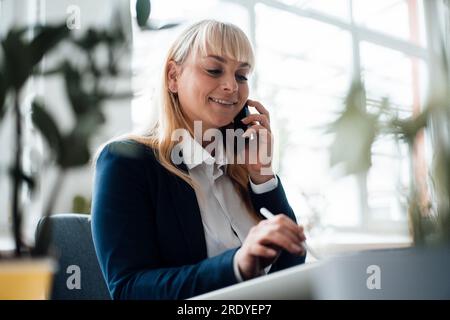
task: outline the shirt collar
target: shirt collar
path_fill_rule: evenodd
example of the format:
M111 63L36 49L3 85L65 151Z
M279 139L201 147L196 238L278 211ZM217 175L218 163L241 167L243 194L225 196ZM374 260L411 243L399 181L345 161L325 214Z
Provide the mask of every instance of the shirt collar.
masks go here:
M204 163L205 164L211 166L216 164L219 168L227 164L227 160L226 155L223 148L219 147L215 148L215 158L200 144L190 135L186 135L181 143L181 147L183 156L183 161L186 165L189 170L190 170Z

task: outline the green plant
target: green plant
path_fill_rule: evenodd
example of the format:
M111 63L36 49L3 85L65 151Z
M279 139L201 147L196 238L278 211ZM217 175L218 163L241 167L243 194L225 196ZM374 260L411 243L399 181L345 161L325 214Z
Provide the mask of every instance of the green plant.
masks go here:
M72 201L72 211L70 212L77 213L89 214L91 209L91 201L85 197L81 195L75 195Z
M72 168L86 165L91 157L89 147L91 139L106 121L102 108L107 99L130 98L130 92L116 93L109 88L112 82L124 73L117 68L117 61L126 46L125 38L119 23L116 28L100 30L90 29L79 38L71 34L65 24L54 26L44 26L10 30L5 38L1 42L3 50L0 72L0 117L10 111L14 113L15 125L15 139L16 145L15 156L12 170L13 196L12 212L13 220L13 232L15 240L15 256L24 254L43 255L47 254L50 226L48 222L44 223L41 233L42 237L37 240L34 248L28 248L22 241L21 227L23 214L19 199L23 183L27 183L32 190L36 177L29 176L22 168L23 147L22 142L23 109L20 103L20 98L25 82L34 75L53 76L60 76L64 78L65 86L72 113L75 119L73 128L63 132L46 106L37 98L32 103L32 119L35 126L42 134L49 148L50 159L59 172L44 212L47 217L52 211L66 172ZM80 55L85 56L85 64L75 64L68 56L57 66L51 70L41 72L36 68L44 55L50 52L60 43L78 51ZM97 51L102 49L107 51L107 64L102 64L96 59ZM33 30L36 35L29 41L25 36L28 30Z
M401 119L391 112L389 100L384 98L377 112L368 112L364 85L358 79L354 81L346 98L344 110L330 127L330 132L334 133L334 140L330 148L331 166L341 165L345 174L357 174L366 172L371 168L372 146L378 136L385 135L394 136L407 144L409 152L410 168L410 182L408 200L409 207L408 211L410 230L415 245L438 244L450 244L450 156L448 140L450 129L450 112L449 108L450 94L449 68L445 55L441 55L439 73L434 76L441 80L434 88L423 111L407 119ZM414 155L417 145L419 136L424 129L430 130L432 136L434 156L431 173L428 178L416 174L417 160ZM425 196L427 184L431 184L429 190L430 194L429 201Z
M31 40L26 40L25 35L28 30L27 28L17 29L12 29L1 42L3 54L0 64L0 122L7 111L11 108L15 118L15 137L16 147L13 167L11 169L13 197L12 206L13 231L16 248L15 255L20 256L23 246L21 238L22 210L19 199L22 183L26 182L33 191L34 187L34 177L29 176L22 168L22 154L23 150L22 139L22 112L20 102L20 98L23 87L28 78L33 74L33 70L41 60L43 56L65 38L69 34L68 29L64 26L56 26L54 27L43 27L33 28L37 35Z
M28 246L22 241L22 223L23 211L19 200L24 182L32 192L36 184L36 178L23 170L23 107L20 99L25 83L33 76L57 76L64 78L65 90L70 106L70 111L74 118L74 125L67 130L62 130L47 106L37 97L32 103L32 120L35 127L39 130L47 144L50 164L57 169L57 178L50 192L50 198L44 208L43 216L48 216L52 213L54 205L68 170L88 164L91 158L90 147L91 139L106 122L103 109L105 102L111 99L126 99L132 97L130 92L116 92L112 89L119 78L123 75L130 75L119 68L119 58L129 50L119 12L117 12L110 28L98 29L91 28L79 36L71 34L65 23L53 26L36 26L10 30L4 39L0 39L2 48L0 52L0 125L6 113L13 112L16 148L10 175L13 187L12 214L12 223L15 246L15 256L26 255L41 256L48 254L51 228L50 219L44 219L39 238L34 247ZM79 53L73 56L84 57L75 61L72 56L66 56L50 70L40 70L39 63L45 55L51 53L60 43ZM178 23L167 23L155 28L150 22L150 0L138 0L136 4L137 20L139 26L144 30L155 30L171 28ZM106 53L106 63L102 63L98 57ZM34 35L31 39L27 36L30 32Z
M120 26L106 30L98 30L90 29L80 38L68 38L69 43L86 56L86 64L74 66L70 60L65 60L56 68L47 73L51 74L60 73L64 78L66 91L75 120L75 124L70 130L65 132L61 131L55 120L43 105L36 100L33 104L33 111L32 118L35 125L43 135L49 146L58 171L57 179L51 192L51 196L45 209L44 213L47 217L52 213L61 185L68 170L88 164L91 158L90 143L92 138L106 121L103 109L105 102L112 99L122 99L131 97L130 92L117 93L110 89L112 80L117 80L124 72L118 69L117 63L125 44L125 37ZM37 239L36 246L33 251L33 255L43 255L47 253L50 239L50 220L46 219L42 227L41 238ZM104 48L108 53L107 64L101 64L95 59L98 50Z

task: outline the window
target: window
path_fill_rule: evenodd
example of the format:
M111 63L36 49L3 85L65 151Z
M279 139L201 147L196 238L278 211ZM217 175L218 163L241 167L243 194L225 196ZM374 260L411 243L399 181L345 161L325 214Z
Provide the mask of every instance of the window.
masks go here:
M329 1L262 1L255 5L255 23L258 83L258 94L275 115L278 139L283 141L279 156L279 167L291 204L303 220L320 221L322 225L358 230L407 231L405 198L409 183L409 163L407 147L400 142L385 138L377 141L373 148L373 165L367 176L353 176L337 179L331 175L328 165L330 137L325 134L325 126L330 123L342 106L353 73L359 74L366 85L368 108L378 108L385 97L390 98L393 112L402 117L411 116L415 109L420 110L426 85L425 37L421 1L382 1L367 5L367 1L340 1L337 7Z
M238 24L246 31L255 47L257 65L252 80L252 96L262 102L271 112L273 129L276 136L276 167L283 181L290 203L303 222L343 230L407 232L407 221L405 196L409 183L409 167L408 150L401 142L386 138L378 139L373 148L373 166L367 176L337 178L329 167L329 146L333 138L326 133L327 127L341 110L353 75L359 74L367 89L367 108L378 109L386 96L392 104L392 112L406 118L419 110L425 97L427 66L427 57L422 0L385 0L372 3L361 0L322 1L310 0L213 1L195 8L183 1L155 1L151 3L155 10L164 2L167 7L177 8L176 13L194 20L217 17ZM171 41L185 25L180 28L155 34L140 42L146 35L136 33L136 46L146 43L147 49L153 41L152 57L158 57L155 52ZM150 99L146 98L144 104L134 107L135 119L146 119L142 115L147 112ZM153 83L147 82L145 92L159 81L159 72ZM162 60L147 58L147 62L153 66Z

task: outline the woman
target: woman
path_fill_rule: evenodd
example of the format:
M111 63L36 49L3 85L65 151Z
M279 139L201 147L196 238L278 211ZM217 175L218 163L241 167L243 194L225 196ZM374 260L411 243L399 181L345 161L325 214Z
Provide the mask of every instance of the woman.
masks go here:
M258 102L248 99L249 91L247 78L254 65L252 48L245 34L236 26L206 19L190 27L177 39L169 51L165 65L162 84L162 111L158 125L146 136L131 136L127 139L107 144L99 154L96 164L92 209L92 227L94 243L101 268L113 299L184 299L227 286L304 262L305 253L300 244L305 239L302 227L296 224L294 214L288 203L279 178L273 174L270 161L249 161L251 151L256 152L248 144L236 155L229 157L228 153L232 148L225 144L227 157L218 148L208 152L208 142L202 139L207 132L232 127L239 121L235 118L246 103L259 112L243 118L242 123L250 126L245 135L255 134L259 149L265 148L271 151L272 143L268 111ZM263 206L278 215L271 219L264 219L258 213ZM173 133L177 130L188 132L181 141L173 138ZM175 164L173 152L178 145L182 161ZM241 164L233 162L240 156L247 162Z

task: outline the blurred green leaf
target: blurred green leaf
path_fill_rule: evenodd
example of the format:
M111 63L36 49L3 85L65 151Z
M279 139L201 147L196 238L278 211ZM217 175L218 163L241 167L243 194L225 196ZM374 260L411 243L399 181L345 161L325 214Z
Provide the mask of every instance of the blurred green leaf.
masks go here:
M150 15L151 11L151 4L150 0L137 0L136 3L136 14L137 22L140 27L142 27L146 25Z
M91 210L91 205L90 207L91 202L90 199L88 199L85 197L81 195L75 195L72 201L72 211L70 212L85 214L89 214Z
M8 88L6 80L1 69L0 70L0 121L1 121L6 110L5 101Z
M63 146L62 151L58 160L58 164L64 169L68 169L85 165L89 163L90 157L90 153L88 145L88 140L84 137L80 136L75 133L71 133L71 134L63 138Z
M98 100L100 101L105 100L103 101L110 100L114 100L129 99L133 97L133 93L130 91L118 92L114 93L108 92L101 90L98 91L96 95Z
M74 136L79 137L82 139L87 140L91 138L91 137L106 120L104 116L100 111L96 109L92 109L89 113L84 114L78 117L76 124L72 132Z
M13 29L8 32L6 38L2 41L2 45L4 54L4 76L10 84L10 86L15 88L15 90L19 90L32 72L31 54L28 46L23 39L24 29Z
M125 46L126 36L124 32L124 25L123 27L122 22L119 18L118 23L114 23L109 29L104 32L104 40L108 47L115 49L116 49L121 46Z
M69 135L63 138L63 146L58 161L59 165L63 168L66 169L74 167L82 166L88 163L91 157L89 146L89 141L98 129L105 121L104 115L99 111L93 108L91 111L78 117L75 127Z
M76 116L87 113L90 110L91 106L95 106L98 101L97 97L87 93L85 93L82 87L82 82L83 80L80 71L72 67L70 63L66 63L64 66L64 76L66 89L71 106Z
M87 51L91 50L99 43L100 39L100 38L97 31L91 28L90 27L83 37L78 40L75 40L75 43L79 45L79 46Z
M89 61L89 67L90 71L95 78L100 78L102 72L99 67L98 67L93 55L90 53L87 54Z
M33 122L36 127L42 134L47 142L53 153L56 157L60 154L62 146L62 138L59 130L56 124L51 115L47 112L42 104L36 101L33 101L32 106L32 118Z
M157 21L153 20L146 26L142 27L142 29L147 30L160 30L169 29L177 26L181 23L177 21L171 22Z
M346 107L344 111L331 126L329 132L334 133L334 140L330 148L330 165L333 166L343 163L345 174L353 174L367 171L371 165L371 147L375 138L377 127L377 117L366 112L365 105L365 91L361 83L353 83L346 101Z
M119 71L117 67L117 64L114 58L115 54L114 56L115 51L113 47L109 47L108 52L108 65L107 70L111 76L117 76L119 73Z
M41 76L51 76L56 75L63 74L64 70L64 65L59 65L61 66L57 66L51 69L43 70L35 70L35 74Z
M68 35L69 31L65 25L59 26L44 26L35 28L37 35L29 42L24 36L26 28L10 30L7 36L2 42L4 53L5 77L14 89L18 91L33 72L33 68L40 62L43 56Z
M31 65L34 66L41 60L44 55L52 49L64 39L69 35L70 32L65 23L60 25L54 26L41 26L36 28L38 32L35 38L31 41L30 45L31 59Z
M391 124L393 132L410 144L412 144L418 132L422 129L426 127L429 116L429 109L426 109L418 115L405 120L399 119L394 119Z
M11 168L10 172L11 177L18 177L20 180L25 182L31 191L34 191L36 186L35 177L32 176L27 174L22 170L19 170L18 172L17 168Z
M72 39L72 43L79 47L87 54L92 53L97 46L104 44L109 48L114 48L118 46L122 46L125 39L126 38L122 28L120 25L114 25L108 30L97 30L92 28L88 29L86 33L79 38Z

